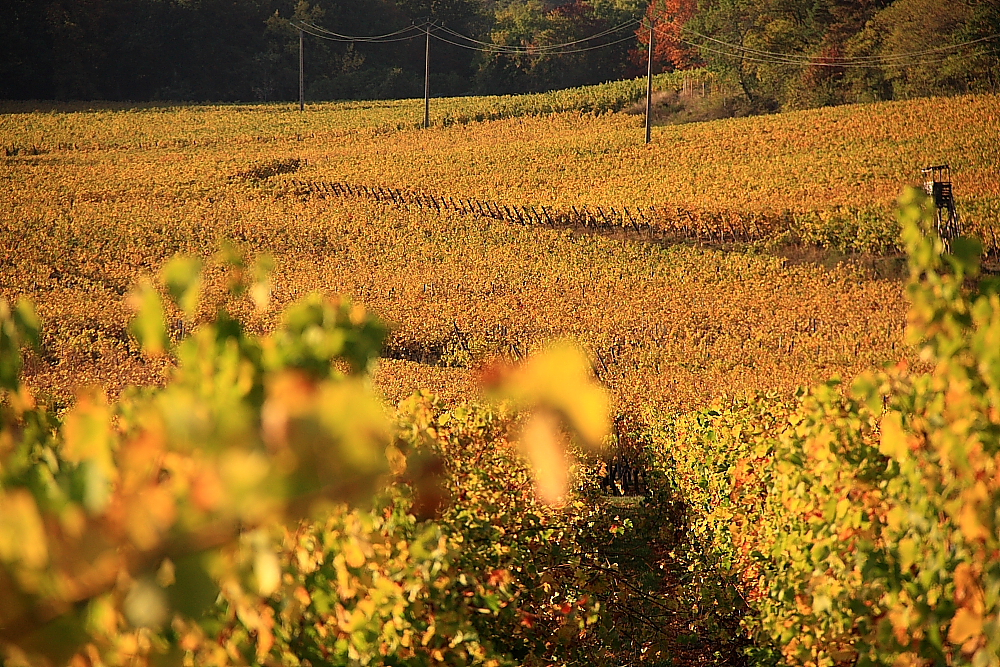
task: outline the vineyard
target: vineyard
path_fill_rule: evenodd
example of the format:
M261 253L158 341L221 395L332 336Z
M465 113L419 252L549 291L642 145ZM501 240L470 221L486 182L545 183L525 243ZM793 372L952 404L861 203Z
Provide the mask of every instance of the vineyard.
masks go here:
M622 112L644 94L638 81L542 95L434 101L435 125L419 130L420 105L413 101L286 106L4 109L0 121L0 536L0 596L17 602L0 612L4 664L89 664L166 660L199 664L745 664L744 648L757 664L996 664L995 536L997 295L991 273L1000 244L1000 114L995 96L973 96L846 107L656 128L652 146L641 145L641 120ZM949 257L929 226L926 201L911 193L897 216L899 193L926 165L949 161L968 241L953 242ZM642 505L611 505L600 493L602 445L629 442L649 473ZM183 580L211 583L208 597Z

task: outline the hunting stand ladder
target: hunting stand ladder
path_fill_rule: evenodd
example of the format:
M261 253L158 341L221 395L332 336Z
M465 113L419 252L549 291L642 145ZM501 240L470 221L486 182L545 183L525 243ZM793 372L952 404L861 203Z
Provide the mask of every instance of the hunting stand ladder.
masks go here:
M961 235L962 229L953 194L950 168L948 164L933 166L922 169L922 173L924 177L924 188L927 194L933 198L936 211L936 217L937 231L947 245L952 239Z
M645 456L641 433L645 430L640 420L634 415L626 413L616 417L614 424L615 441L609 458L604 461L605 473L599 485L604 494L614 496L644 496L648 489L644 462Z

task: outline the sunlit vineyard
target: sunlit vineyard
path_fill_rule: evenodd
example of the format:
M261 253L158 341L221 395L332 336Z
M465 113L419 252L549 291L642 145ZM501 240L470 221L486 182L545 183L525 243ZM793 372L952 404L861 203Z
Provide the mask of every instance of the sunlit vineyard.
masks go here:
M33 360L32 373L39 384L62 395L80 380L155 381L157 371L137 362L129 349L123 296L134 278L179 251L210 255L225 238L276 256L279 301L314 288L352 295L395 325L380 380L394 399L425 383L447 396L465 395L476 366L493 356L520 357L552 337L573 336L593 352L596 371L625 403L692 407L720 394L793 388L838 373L849 375L897 357L905 318L894 259L848 260L823 268L800 250L781 255L782 233L746 248L669 247L641 235L584 229L552 229L348 197L318 198L290 183L338 181L567 211L588 206L733 211L816 219L815 234L892 239L895 227L887 208L898 191L925 164L951 160L960 206L970 223L993 229L1000 128L993 97L970 97L829 110L658 128L652 147L642 147L640 121L630 116L568 113L418 130L385 127L415 110L414 103L321 105L300 114L286 107L163 108L146 110L13 113L2 117L0 143L11 148L3 164L3 294L34 294L52 326L44 358ZM444 109L491 104L482 99L435 102ZM294 165L286 174L259 171L276 160ZM857 231L837 215L868 222L872 229Z
M125 107L109 103L54 105L50 103L0 102L4 140L2 147L9 154L34 154L58 150L86 151L112 149L159 148L252 142L275 143L309 140L327 141L341 137L345 131L378 134L418 129L423 125L423 100L391 100L362 102L309 103L306 115L289 113L289 105L190 106L152 103ZM645 78L527 95L433 99L432 125L439 127L526 116L539 116L570 112L595 115L622 110L645 97ZM681 75L662 74L655 77L656 90L671 90L681 86ZM67 122L66 111L84 115L75 122Z
M311 293L349 297L389 326L370 380L385 405L397 406L395 440L420 465L427 447L449 460L447 483L458 500L420 535L407 503L421 504L420 474L383 515L341 514L283 535L276 562L292 585L228 590L219 602L247 611L208 641L186 625L187 652L213 662L222 648L298 660L306 650L329 655L329 632L343 632L339 657L393 651L409 660L443 662L449 650L476 664L520 664L511 651L577 664L598 649L604 664L636 664L683 652L682 635L702 644L755 641L791 661L908 653L905 645L884 648L870 628L845 631L855 617L840 607L832 630L822 614L835 597L799 562L774 574L798 543L782 536L771 498L800 497L768 476L804 452L814 457L813 436L782 428L796 405L819 433L841 399L828 388L800 400L795 389L895 365L892 389L904 413L908 373L928 372L937 357L905 343L908 322L926 325L928 308L907 311L906 262L893 202L925 165L949 162L964 223L995 260L1000 202L1000 116L995 96L933 99L655 128L652 146L643 146L641 119L621 112L642 94L637 81L530 97L434 100L435 126L419 129L418 101L312 105L303 114L287 106L7 109L0 122L0 341L7 356L35 331L32 318L5 305L27 296L42 321L40 344L24 358L25 393L4 356L2 411L19 443L67 474L51 483L80 489L67 448L28 437L78 437L73 415L108 412L88 387L104 386L126 427L135 408L184 412L206 391L252 425L294 412L297 392L321 422L321 392L368 392L368 380L343 380L341 368L363 368L382 342L380 326L360 309L301 300ZM650 460L646 506L621 517L600 515L598 463L581 462L578 494L566 514L542 506L531 492L532 466L510 467L508 440L518 419L477 394L510 361L522 361L564 338L576 342L589 358L573 381L602 384L627 431ZM301 594L321 564L318 553L372 598L356 599L354 584L333 592L348 608L335 620L324 598ZM661 574L641 593L622 571L606 568L608 538ZM924 240L910 220L911 295L928 300L917 261L940 270L940 243ZM844 409L870 442L888 385L871 386ZM581 412L580 393L518 389L557 416ZM947 323L989 316L983 300L975 311L954 295L966 285L948 278ZM560 575L554 594L546 574L527 567L543 544ZM259 388L224 376L237 348L244 369L257 369ZM397 575L412 580L411 605L373 582ZM436 640L417 599L451 610ZM232 321L244 325L239 345L198 348L214 330L223 342ZM954 332L948 340L995 360L995 345ZM451 566L455 596L431 585L426 568ZM161 310L156 292L141 279L162 274L176 307ZM390 431L380 410L366 403L377 451ZM319 318L331 338L318 347L295 319ZM70 410L69 428L24 429L24 419L53 420ZM987 642L967 627L954 634L971 655ZM804 618L818 640L807 646L786 631ZM181 287L198 283L202 304L185 311ZM304 649L261 620L276 608L281 632L308 638ZM503 533L503 521L550 526L541 532ZM164 401L149 403L133 386L167 387ZM247 536L231 568L264 549ZM149 348L185 340L184 354L157 356ZM146 441L112 429L127 453ZM858 588L887 609L909 603ZM202 259L205 268L195 279L194 263L167 263L178 254ZM958 271L976 253L956 241ZM739 616L752 608L748 636L736 635ZM834 521L809 530L854 536ZM642 615L651 598L662 604L655 623ZM840 482L833 470L823 491L836 500ZM622 544L624 517L641 527ZM895 619L895 632L918 628L918 621ZM565 647L552 639L556 632L577 633ZM184 447L184 438L166 430L168 445ZM2 558L31 560L9 546ZM414 632L424 635L426 650L413 647ZM266 431L253 446L273 447ZM475 445L475 461L456 455ZM919 219L919 200L905 214Z
M161 108L144 111L99 110L76 113L13 113L0 119L0 142L13 157L22 185L36 183L30 166L63 162L57 174L46 173L47 202L53 203L51 185L62 195L104 200L149 187L148 174L157 171L157 196L199 197L258 160L298 158L307 166L288 179L350 182L357 185L419 189L440 196L481 198L502 204L544 206L568 211L572 206L635 207L657 206L686 224L729 217L762 216L768 237L780 240L785 237L843 250L883 250L894 248L897 232L889 210L902 184L918 180L920 167L947 162L953 166L959 209L988 247L995 248L1000 176L1000 122L996 97L982 96L836 108L790 114L658 128L652 149L641 145L641 118L620 114L594 114L584 110L597 104L580 92L561 101L542 102L544 95L524 98L468 98L434 101L435 128L428 132L415 130L421 115L417 101L310 106L303 115L284 107ZM571 113L506 118L495 122L448 125L444 119L519 115L527 108L579 110ZM635 84L627 83L595 93L596 99L625 100L635 98ZM100 160L124 153L129 159ZM608 101L607 110L622 106Z
M593 352L597 373L627 403L679 406L697 406L721 391L743 394L761 388L791 389L835 372L852 374L892 357L901 339L903 300L896 280L870 280L871 269L850 264L830 269L771 256L745 255L694 247L666 247L629 240L512 225L470 216L401 210L370 202L267 196L234 187L211 199L175 201L153 195L146 201L77 202L63 211L4 221L4 294L32 294L50 327L44 354L31 368L38 384L56 391L87 379L111 383L157 380L157 372L131 354L126 325L130 312L123 299L133 278L179 252L210 256L226 238L273 254L276 264L275 297L283 303L314 289L353 296L394 325L381 378L393 399L425 384L447 396L463 396L471 383L471 370L495 355L520 359L549 339L572 336Z

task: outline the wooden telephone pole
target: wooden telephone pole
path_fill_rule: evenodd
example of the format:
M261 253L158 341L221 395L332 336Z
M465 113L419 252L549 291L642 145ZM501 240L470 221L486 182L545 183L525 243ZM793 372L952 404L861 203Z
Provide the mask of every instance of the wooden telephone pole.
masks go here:
M646 98L645 143L651 144L652 110L652 86L653 68L654 46L655 31L652 19L649 22L650 33L649 37L648 54L647 94Z
M300 112L304 112L304 94L305 90L304 79L304 31L299 27L299 100Z
M425 27L426 33L425 62L425 80L424 103L424 129L430 128L430 37L431 35L430 30L431 24L427 23Z

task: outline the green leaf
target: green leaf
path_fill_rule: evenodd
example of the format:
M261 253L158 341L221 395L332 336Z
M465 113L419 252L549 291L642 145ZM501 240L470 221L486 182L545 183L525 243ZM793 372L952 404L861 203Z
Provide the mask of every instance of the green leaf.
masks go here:
M951 240L951 254L946 257L959 277L974 276L979 273L980 263L983 251L982 243L977 239L962 237Z
M172 608L190 618L198 618L208 611L218 596L219 588L209 571L208 557L202 554L195 554L177 559L174 563L174 584L166 588L169 603Z
M193 319L197 312L200 299L202 284L201 274L202 264L198 258L179 256L169 261L164 267L161 274L162 279L173 301L189 319Z
M40 343L40 337L41 325L33 303L28 299L21 296L18 300L13 313L13 319L21 338L21 345L28 344L37 350Z
M169 340L167 335L163 305L159 294L148 280L143 280L130 297L130 304L136 313L130 325L130 331L145 351L150 354L155 356L163 354L169 346Z

